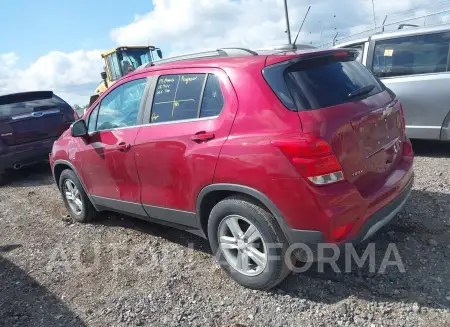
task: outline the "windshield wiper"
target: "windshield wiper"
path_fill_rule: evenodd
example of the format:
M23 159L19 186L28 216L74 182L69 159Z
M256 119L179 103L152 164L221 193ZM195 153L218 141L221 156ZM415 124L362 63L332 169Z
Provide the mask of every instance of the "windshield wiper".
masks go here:
M370 85L365 86L352 92L348 94L347 98L352 98L369 93L375 88L375 86L374 84L370 84Z

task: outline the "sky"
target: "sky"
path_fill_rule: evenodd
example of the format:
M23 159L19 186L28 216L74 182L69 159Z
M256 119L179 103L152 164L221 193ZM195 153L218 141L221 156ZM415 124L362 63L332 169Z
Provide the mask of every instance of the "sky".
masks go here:
M142 45L153 44L161 48L165 57L178 54L231 46L255 48L287 43L283 4L282 0L137 0L130 1L98 0L58 1L54 0L0 0L0 28L1 33L0 52L0 95L31 90L52 90L71 104L85 105L100 80L100 73L104 66L100 52L119 45ZM296 34L308 6L312 6L299 38L299 42L318 46L322 43L330 42L337 31L342 36L374 27L372 0L288 0L292 34ZM374 0L376 21L380 25L385 16L389 14L387 22L395 22L403 18L450 8L450 0ZM447 22L449 17L444 15L438 18Z

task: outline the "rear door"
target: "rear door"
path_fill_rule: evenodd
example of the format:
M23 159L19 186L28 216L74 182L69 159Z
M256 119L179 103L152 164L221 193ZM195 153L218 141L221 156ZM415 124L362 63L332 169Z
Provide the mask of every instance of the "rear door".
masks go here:
M58 137L66 130L75 119L75 114L72 108L64 101L50 91L44 91L40 92L32 92L0 96L0 139L8 146L12 146Z
M449 92L450 74L448 70L448 59L450 39L450 32L400 37L373 41L373 59L369 66L377 76L381 78L384 84L392 90L403 104L406 123L406 132L409 137L423 139L439 139L442 125L450 109L450 96Z
M149 216L188 226L196 225L192 219L193 215L176 215L176 213L195 212L195 199L201 189L212 182L216 163L222 146L229 134L237 109L237 98L227 75L221 69L206 68L200 69L167 70L160 74L154 87L153 97L147 101L150 105L144 119L144 124L141 128L135 142L136 162L142 189L141 200Z
M377 190L378 186L383 184L388 175L396 166L400 158L401 144L404 140L399 102L394 99L365 67L355 60L356 53L344 51L331 51L309 59L301 60L287 68L284 73L285 79L298 111L304 132L319 136L330 144L343 169L345 178L354 184L363 196Z

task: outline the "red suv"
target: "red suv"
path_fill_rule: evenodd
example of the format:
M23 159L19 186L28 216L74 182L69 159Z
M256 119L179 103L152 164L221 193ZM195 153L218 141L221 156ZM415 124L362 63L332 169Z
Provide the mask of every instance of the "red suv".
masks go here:
M405 126L401 105L394 95L362 65L355 60L357 53L353 50L320 50L257 52L244 49L222 49L215 51L159 61L131 73L108 89L90 108L87 113L55 142L50 158L53 172L66 206L75 221L88 222L100 211L113 211L187 230L207 238L222 267L240 284L254 289L268 289L282 281L288 274L286 255L294 244L305 244L315 249L322 243L340 244L363 241L394 217L408 198L413 182L413 153L411 144L405 136Z

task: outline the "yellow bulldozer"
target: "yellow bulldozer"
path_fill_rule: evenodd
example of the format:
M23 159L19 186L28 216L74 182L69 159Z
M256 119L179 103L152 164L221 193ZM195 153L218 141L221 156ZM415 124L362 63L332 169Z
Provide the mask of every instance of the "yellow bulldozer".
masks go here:
M104 70L101 74L102 81L95 91L89 102L89 106L108 88L123 76L136 69L140 66L154 61L157 57L161 59L162 55L161 49L151 45L147 46L119 46L103 53L101 55L105 62Z

